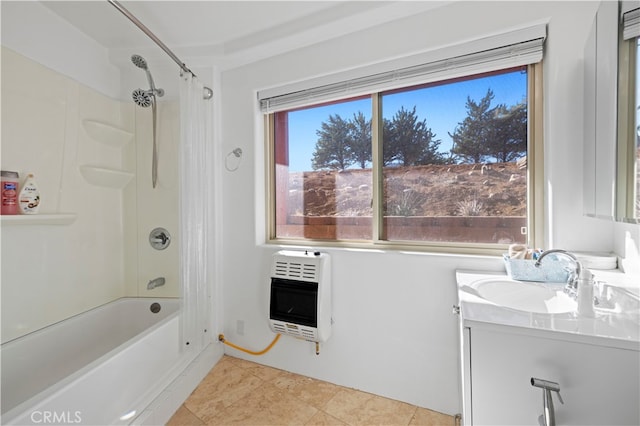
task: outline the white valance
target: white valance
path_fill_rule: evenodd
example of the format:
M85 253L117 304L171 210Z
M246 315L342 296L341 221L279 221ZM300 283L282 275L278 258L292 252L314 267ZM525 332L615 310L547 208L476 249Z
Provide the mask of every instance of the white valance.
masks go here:
M259 91L258 96L261 111L267 113L300 107L414 85L467 76L536 63L542 60L544 41L546 37L546 23L532 26L436 49L407 57L313 79Z
M622 17L623 29L623 36L624 40L635 38L640 36L640 8L637 8L623 13Z

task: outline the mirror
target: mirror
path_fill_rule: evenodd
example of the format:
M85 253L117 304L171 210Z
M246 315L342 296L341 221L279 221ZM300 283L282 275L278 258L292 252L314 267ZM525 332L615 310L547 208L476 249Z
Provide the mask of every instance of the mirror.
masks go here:
M584 56L584 159L583 168L584 196L584 213L589 216L612 220L615 216L616 174L616 125L617 95L618 2L601 2L586 42Z
M625 39L620 23L622 14L632 11L635 20L640 19L640 9L632 2L601 2L585 44L584 59L584 113L583 202L584 214L593 217L635 223L640 223L640 151L639 147L640 133L640 108L638 104L640 83L638 60L638 35Z

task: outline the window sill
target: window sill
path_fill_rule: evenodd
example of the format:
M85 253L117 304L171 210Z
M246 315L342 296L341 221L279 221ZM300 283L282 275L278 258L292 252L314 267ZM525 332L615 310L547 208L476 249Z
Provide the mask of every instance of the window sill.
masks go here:
M449 255L455 256L460 255L465 255L497 257L502 261L502 255L508 251L508 244L501 245L491 244L478 244L458 245L443 243L431 243L404 241L378 241L380 242L360 241L321 240L307 239L291 239L280 238L267 240L264 245L279 247L283 249L303 249L322 247L327 249L352 251L356 250L373 253L395 253L418 254Z

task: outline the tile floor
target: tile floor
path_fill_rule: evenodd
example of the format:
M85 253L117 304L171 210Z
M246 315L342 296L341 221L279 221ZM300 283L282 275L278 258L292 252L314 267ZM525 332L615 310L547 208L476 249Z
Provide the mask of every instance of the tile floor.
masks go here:
M453 417L412 405L265 366L225 355L204 379L168 422L168 426L189 425L249 425L254 426L279 425L383 425L387 426L404 425L455 425Z

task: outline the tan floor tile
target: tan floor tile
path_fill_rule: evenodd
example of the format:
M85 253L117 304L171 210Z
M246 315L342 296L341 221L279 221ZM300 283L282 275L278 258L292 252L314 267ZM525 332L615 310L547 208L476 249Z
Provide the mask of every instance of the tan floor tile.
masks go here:
M347 426L347 424L326 413L322 411L318 411L304 426Z
M268 383L263 385L260 389L213 416L200 417L209 425L259 425L264 426L273 425L277 426L284 425L303 425L315 415L318 410L308 404L289 395L284 391Z
M434 411L418 407L409 425L412 426L454 426L455 422L454 417Z
M228 407L234 403L246 397L253 391L260 387L264 382L250 372L235 366L227 362L222 365L218 364L203 380L187 400L184 405L201 419L205 420Z
M236 366L248 371L265 381L269 381L273 379L285 371L281 370L267 366L262 365L257 363L225 355L224 358L228 359L229 362Z
M376 425L393 426L454 426L454 418L440 413L356 390L342 387L326 382L295 374L225 355L203 380L192 394L169 421L168 426L234 425L263 426L273 425L338 426L372 426Z
M261 365L256 362L254 362L240 358L229 355L225 355L224 354L223 359L225 359L234 365L245 369L249 369L254 368L259 365Z
M416 410L416 407L406 403L389 399L355 390L340 390L327 404L325 411L329 414L351 425L385 425L389 426L396 425L408 425Z
M201 426L205 424L203 422L183 405L182 405L171 418L167 423L166 426Z
M223 376L230 370L237 368L237 367L233 361L233 359L227 356L223 356L218 363L214 366L203 380L216 380L216 376Z
M304 401L321 410L325 408L328 402L340 391L341 387L327 382L287 372L281 372L283 373L270 382L279 388L288 391L291 395Z

